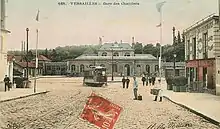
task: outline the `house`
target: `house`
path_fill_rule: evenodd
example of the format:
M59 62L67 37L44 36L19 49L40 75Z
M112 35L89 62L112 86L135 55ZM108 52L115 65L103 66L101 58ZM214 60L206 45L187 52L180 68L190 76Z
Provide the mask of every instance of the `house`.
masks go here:
M41 65L43 69L42 69L41 73L38 74L45 75L47 74L46 69L46 65L45 64L50 62L52 61L43 55L38 55L38 64L40 67ZM35 59L32 60L35 61Z
M188 81L190 84L196 81L199 82L198 87L202 87L207 90L206 91L210 93L215 94L220 91L216 91L216 83L219 79L217 74L218 74L217 68L219 68L219 63L217 60L218 57L220 57L220 44L219 23L219 17L217 16L211 15L197 22L193 25L187 29L186 29L184 33L185 35L185 51L186 69L186 73L189 80ZM220 90L219 87L218 90Z

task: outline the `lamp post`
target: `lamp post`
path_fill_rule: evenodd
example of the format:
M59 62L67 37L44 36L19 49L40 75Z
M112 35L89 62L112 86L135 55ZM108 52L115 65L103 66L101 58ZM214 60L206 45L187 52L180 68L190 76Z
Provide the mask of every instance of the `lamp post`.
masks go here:
M29 77L28 73L29 75L28 64L28 38L29 28L26 28L27 41L25 42L27 42L26 45L26 73L27 71L26 75L28 81L28 75Z
M15 57L13 57L12 60L12 68L11 66L12 72L12 77L11 80L13 88L14 86L14 67Z
M174 56L174 60L173 64L174 68L174 74L172 75L176 76L176 57L177 55L176 54L172 55Z

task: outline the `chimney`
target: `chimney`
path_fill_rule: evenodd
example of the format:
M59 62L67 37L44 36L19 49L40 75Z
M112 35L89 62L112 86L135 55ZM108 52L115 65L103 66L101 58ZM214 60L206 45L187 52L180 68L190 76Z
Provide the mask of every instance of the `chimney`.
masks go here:
M23 55L23 41L21 41L21 52Z
M122 41L121 39L121 43L122 45Z

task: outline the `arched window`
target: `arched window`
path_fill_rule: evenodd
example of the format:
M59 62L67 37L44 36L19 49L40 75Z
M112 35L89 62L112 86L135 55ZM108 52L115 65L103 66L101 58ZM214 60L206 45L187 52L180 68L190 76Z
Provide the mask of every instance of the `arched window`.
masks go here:
M126 52L124 56L130 56L130 53Z
M118 64L113 64L113 72L118 72L117 65Z
M102 67L105 67L105 65L103 64L99 65Z
M103 51L102 56L107 56L107 54L108 53L104 52Z
M119 56L119 54L120 53L116 52L112 55L115 56Z
M137 67L141 67L138 63Z
M80 72L84 72L84 65L82 63L80 66Z
M75 65L71 65L71 71L75 71L76 69Z
M89 67L90 67L94 66L90 64Z
M146 65L146 71L149 75L150 73L150 66L148 65Z
M159 66L157 65L155 65L155 72L158 72L159 70Z

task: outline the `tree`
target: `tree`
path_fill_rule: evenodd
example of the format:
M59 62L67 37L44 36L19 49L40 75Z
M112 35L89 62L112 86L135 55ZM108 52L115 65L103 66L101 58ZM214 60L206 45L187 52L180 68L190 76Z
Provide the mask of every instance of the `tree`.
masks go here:
M46 48L43 55L48 58L48 52L47 48Z
M181 43L181 39L180 32L178 30L177 40L177 44Z
M136 42L136 43L133 48L134 48L134 53L137 54L142 54L143 50L143 48L142 43Z

